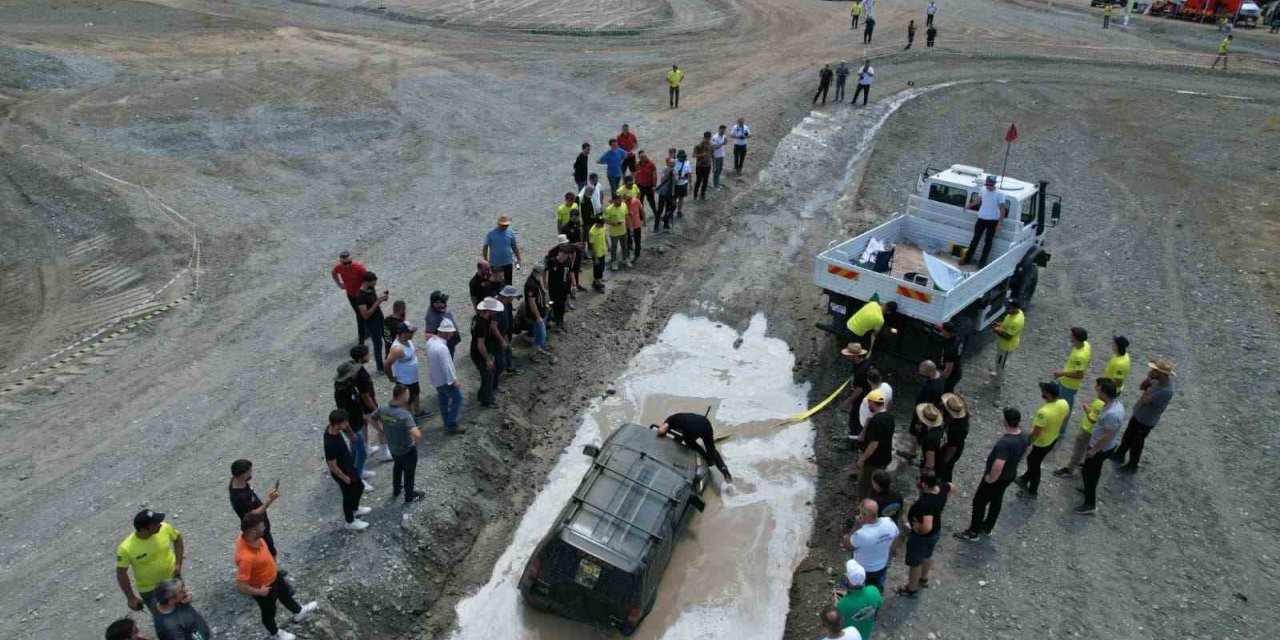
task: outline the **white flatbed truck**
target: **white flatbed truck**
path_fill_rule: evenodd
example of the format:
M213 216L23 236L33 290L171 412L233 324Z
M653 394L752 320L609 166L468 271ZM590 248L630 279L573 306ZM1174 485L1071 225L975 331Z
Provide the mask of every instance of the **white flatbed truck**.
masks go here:
M848 318L873 297L881 302L897 302L897 313L887 314L875 344L875 352L885 351L912 359L935 356L940 350L942 322L952 322L963 343L1001 318L1005 300L1014 298L1027 308L1037 288L1039 269L1046 267L1050 258L1043 237L1047 226L1056 226L1061 216L1061 199L1046 192L1047 182L1034 183L995 175L999 191L1007 196L1008 216L994 236L990 258L986 266L958 265L972 237L977 211L965 207L983 187L988 173L978 167L954 165L942 171L927 168L917 179L916 195L910 195L905 214L896 213L886 222L843 242L834 241L815 258L813 280L827 294L831 325L818 324L844 341L853 337L847 328Z

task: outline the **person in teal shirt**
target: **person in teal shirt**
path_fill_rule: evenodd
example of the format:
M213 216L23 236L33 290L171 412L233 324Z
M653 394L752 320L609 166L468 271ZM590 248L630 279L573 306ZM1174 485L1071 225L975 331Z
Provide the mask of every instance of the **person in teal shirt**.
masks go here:
M851 559L846 562L846 575L847 589L835 591L835 606L846 626L851 626L857 629L863 640L869 640L875 625L875 619L883 600L881 593L874 585L866 585L866 570L855 560Z

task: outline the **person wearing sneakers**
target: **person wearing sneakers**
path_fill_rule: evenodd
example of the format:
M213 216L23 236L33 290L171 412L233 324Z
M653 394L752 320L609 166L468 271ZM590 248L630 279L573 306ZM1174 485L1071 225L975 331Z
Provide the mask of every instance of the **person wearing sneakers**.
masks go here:
M353 346L349 353L351 361L358 365L354 379L359 396L361 412L360 416L350 416L353 431L366 426L377 432L381 445L372 445L373 433L366 430L365 437L370 446L369 455L377 454L379 461L390 461L391 457L386 441L385 431L381 423L368 417L378 408L375 388L371 375L365 366L371 361L369 349L365 344Z
M295 600L293 587L277 569L274 559L262 539L265 526L261 515L250 513L241 520L241 533L236 542L234 554L236 569L236 590L254 598L260 609L262 623L272 640L295 640L294 634L279 629L276 620L278 602L293 614L292 621L299 624L320 606L314 600L302 606Z
M504 343L502 354L502 363L499 374L512 375L518 375L524 372L515 365L512 341L515 331L515 324L516 300L522 297L519 289L511 285L506 285L498 293L497 298L504 308L501 312L496 315Z
M361 530L368 527L368 523L357 518L372 511L367 507L361 507L359 503L366 488L356 472L351 451L346 438L350 428L347 411L336 409L329 413L328 422L323 438L325 460L331 476L340 488L342 495L342 509L347 528L351 530Z
M940 482L948 483L952 481L955 465L964 450L969 430L969 415L966 400L960 394L950 393L941 397L946 420L946 442L942 450L941 460L939 466L938 478Z
M465 433L465 428L459 426L458 422L463 399L452 355L447 345L457 331L454 322L446 317L437 327L435 334L428 339L425 349L428 366L429 382L437 391L439 409L444 426L449 434Z
M1075 513L1082 515L1093 515L1096 511L1096 489L1105 460L1112 457L1120 440L1121 426L1124 416L1124 408L1117 398L1115 386L1110 379L1104 379L1099 382L1099 397L1104 401L1104 407L1092 431L1086 455L1081 467L1083 484L1081 491L1084 496L1083 504L1075 509Z
M375 414L385 425L393 460L392 480L393 488L392 498L399 497L403 489L406 505L422 498L425 494L421 491L414 490L418 457L417 448L422 438L421 431L418 427L414 418L406 408L411 396L407 387L402 384L396 384L393 390L391 403L381 406Z
M589 230L588 235L589 252L592 258L593 272L592 289L598 293L603 293L605 289L604 275L609 242L608 241L608 231L603 218L597 218Z
M1062 369L1053 372L1053 376L1060 385L1060 398L1067 401L1069 418L1071 405L1075 400L1075 396L1082 384L1091 359L1091 347L1088 341L1088 331L1078 326L1070 329L1070 338L1071 349L1065 364Z
M365 490L373 488L366 480L375 476L375 472L364 470L369 451L368 446L367 431L364 427L364 413L361 405L362 401L355 379L362 366L352 360L339 365L334 381L334 391L335 405L347 413L350 430L346 435L350 440L353 464L356 477L364 483Z
M610 269L616 271L626 265L628 256L627 245L627 230L626 219L628 210L621 197L616 195L612 199L611 204L605 208L603 218L609 229L609 255Z
M628 210L626 218L627 234L627 247L631 253L627 260L627 266L633 266L639 259L641 252L642 231L644 224L644 210L642 201L638 192L630 195L625 201Z
M1010 299L1005 302L1005 314L999 322L995 323L992 330L996 337L996 360L995 367L991 372L991 381L996 387L1002 383L1003 374L1010 356L1020 346L1020 339L1025 323L1025 315L1021 310L1019 301Z
M414 418L424 418L426 414L421 408L420 369L417 356L417 350L413 343L413 337L418 328L407 322L401 322L397 328L397 333L384 362L384 370L392 383L405 386L409 394L405 408L411 412Z
M1148 363L1148 374L1140 385L1141 395L1135 403L1130 421L1125 429L1122 439L1115 453L1114 459L1123 465L1121 469L1127 472L1135 472L1141 459L1146 439L1150 433L1157 425L1162 415L1167 408L1174 394L1172 379L1174 375L1174 363L1167 359L1157 359ZM1128 455L1128 463L1124 462Z
M1076 468L1082 464L1087 451L1092 431L1101 412L1104 407L1104 403L1100 396L1099 383L1106 378L1095 379L1095 399L1091 402L1083 402L1078 405L1082 410L1081 430L1077 432L1073 442L1072 452L1066 464L1053 472L1054 477L1065 478L1073 476Z
M513 267L521 262L520 250L515 232L511 228L512 220L509 216L503 215L498 217L495 227L487 233L482 248L481 257L488 261L494 271L502 272L504 276L503 282L511 282L513 275Z
M1027 435L1020 428L1021 414L1016 408L1009 407L1003 410L1003 434L994 446L987 459L984 474L974 494L969 528L953 535L958 539L971 542L991 533L1001 511L1004 492L1016 476L1017 467L1029 446Z
M933 403L919 403L915 409L916 419L918 423L924 430L920 440L922 453L921 466L923 470L936 471L939 466L944 439L945 431L942 427L944 422L942 411Z
M546 275L546 262L539 262L534 264L530 275L524 283L524 302L521 310L529 329L529 338L536 356L550 357L547 348L547 315L550 309L548 293L544 283ZM560 249L553 249L553 254L547 261L554 260Z
M1038 489L1041 478L1041 470L1043 459L1051 452L1058 440L1062 427L1066 422L1069 409L1067 401L1059 397L1059 386L1057 382L1044 382L1039 385L1043 402L1042 406L1037 410L1029 436L1031 448L1026 458L1026 470L1016 481L1022 490L1021 496L1035 499L1038 495Z

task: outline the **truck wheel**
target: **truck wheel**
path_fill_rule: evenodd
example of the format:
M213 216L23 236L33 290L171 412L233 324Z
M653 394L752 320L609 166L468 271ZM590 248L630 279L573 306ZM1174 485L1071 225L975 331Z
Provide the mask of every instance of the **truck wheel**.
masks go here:
M963 361L968 347L968 342L974 333L976 325L976 321L975 316L970 313L966 313L958 316L952 321L955 326L955 333L956 337L959 342L959 351Z
M1015 288L1014 295L1024 310L1028 308L1036 291L1038 283L1038 266L1033 264L1025 269Z

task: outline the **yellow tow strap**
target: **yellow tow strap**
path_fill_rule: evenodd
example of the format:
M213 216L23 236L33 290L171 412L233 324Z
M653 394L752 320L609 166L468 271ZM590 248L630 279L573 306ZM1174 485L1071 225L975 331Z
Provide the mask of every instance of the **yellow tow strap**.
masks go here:
M850 384L851 379L848 379L820 403L810 408L804 412L788 418L782 421L778 426L800 422L807 419L823 409L839 396Z

